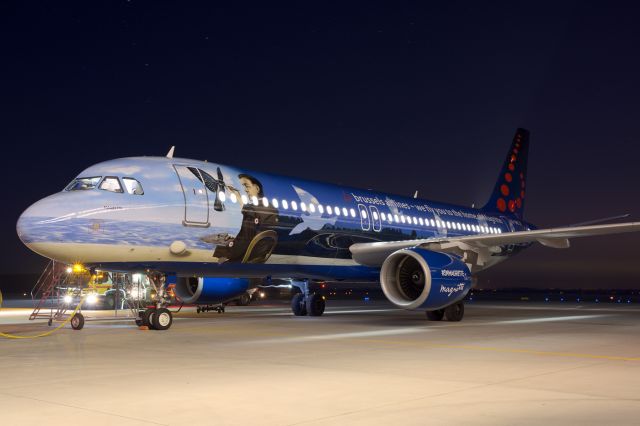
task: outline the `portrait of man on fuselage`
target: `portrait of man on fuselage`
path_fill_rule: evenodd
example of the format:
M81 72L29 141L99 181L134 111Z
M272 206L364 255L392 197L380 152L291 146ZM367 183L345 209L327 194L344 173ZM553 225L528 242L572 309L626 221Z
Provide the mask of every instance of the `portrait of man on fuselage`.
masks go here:
M242 206L241 212L243 217L241 227L237 235L227 240L225 244L216 246L213 256L218 258L219 263L230 262L260 263L266 260L276 242L275 231L278 221L278 210L269 204L261 182L253 176L242 173L237 175L245 193L245 198L241 195L239 190L228 184L227 189L234 194ZM264 231L272 231L271 235ZM267 200L266 204L262 200Z

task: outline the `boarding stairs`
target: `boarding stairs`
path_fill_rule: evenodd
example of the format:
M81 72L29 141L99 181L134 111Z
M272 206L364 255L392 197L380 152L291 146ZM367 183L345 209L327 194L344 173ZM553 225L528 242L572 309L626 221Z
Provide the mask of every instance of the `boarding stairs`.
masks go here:
M66 310L64 303L60 303L64 295L61 287L64 285L68 275L66 272L67 265L62 263L51 260L47 265L41 275L31 292L32 301L38 300L28 320L43 319L49 319L50 324L54 320L59 318Z

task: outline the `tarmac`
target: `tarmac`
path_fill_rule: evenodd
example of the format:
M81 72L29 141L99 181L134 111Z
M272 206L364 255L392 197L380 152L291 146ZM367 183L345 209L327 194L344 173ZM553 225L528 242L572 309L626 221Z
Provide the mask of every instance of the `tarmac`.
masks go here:
M67 326L48 337L30 340L0 339L0 418L3 425L81 424L102 425L397 425L452 424L497 425L640 424L640 307L632 304L539 304L527 302L500 303L474 302L466 305L465 319L458 323L426 321L424 313L401 311L383 302L329 301L324 317L294 317L285 302L243 307L229 306L226 313L196 314L193 309L182 309L169 331L141 331L129 320L113 320L113 312L84 312L103 319L89 322L78 332ZM46 321L28 323L25 309L0 309L0 332L28 335L47 330Z

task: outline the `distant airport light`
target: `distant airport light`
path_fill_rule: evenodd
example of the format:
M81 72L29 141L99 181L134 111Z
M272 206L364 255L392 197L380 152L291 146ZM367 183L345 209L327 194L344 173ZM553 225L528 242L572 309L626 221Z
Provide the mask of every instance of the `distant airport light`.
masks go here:
M296 201L292 201L291 204L291 209L295 211L297 210L297 205Z
M73 272L73 268L71 267L67 267L66 270L67 273L69 274Z
M72 296L67 294L68 295L65 295L63 299L65 304L71 304L72 300L73 300Z
M218 196L221 202L224 202L226 200L226 196L224 192L223 191L219 191L218 194Z
M79 273L83 272L84 269L82 264L78 263L75 263L72 268L72 271L75 273Z
M272 204L274 208L278 208L279 204L277 199L275 198L272 199Z
M94 293L87 295L86 300L87 304L92 305L96 304L98 299L97 300L97 295Z
M284 209L288 209L288 202L286 200L282 200L282 206Z

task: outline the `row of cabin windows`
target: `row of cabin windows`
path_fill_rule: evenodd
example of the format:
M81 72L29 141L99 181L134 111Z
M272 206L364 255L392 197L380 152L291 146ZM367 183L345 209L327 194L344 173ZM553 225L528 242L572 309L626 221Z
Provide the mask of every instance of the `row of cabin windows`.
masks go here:
M95 177L83 177L74 179L65 189L65 191L69 191L88 190L97 188L103 190L111 192L132 194L133 195L143 195L144 193L142 186L136 179L129 177L122 177L122 185L119 178L114 176L107 176L103 178L100 175Z
M379 213L373 210L372 216L375 221L381 220L390 223L397 223L427 226L480 233L498 234L503 232L499 228L458 222L411 217L403 215ZM297 211L299 209L304 212L316 213L316 211L321 214L325 212L330 215L342 216L356 218L357 214L355 209L351 208L326 206L311 203L307 205L303 202L298 203L295 201L280 200L273 198L270 204L275 208L281 208L287 210ZM260 200L254 196L250 199L244 194L240 196L242 204L250 203L256 206L261 205L265 207L269 207L269 200L265 197ZM226 201L226 196L224 192L220 191L217 196L222 202ZM233 193L228 197L233 204L238 202L237 196ZM360 210L360 214L363 219L367 219L369 214L364 210Z

